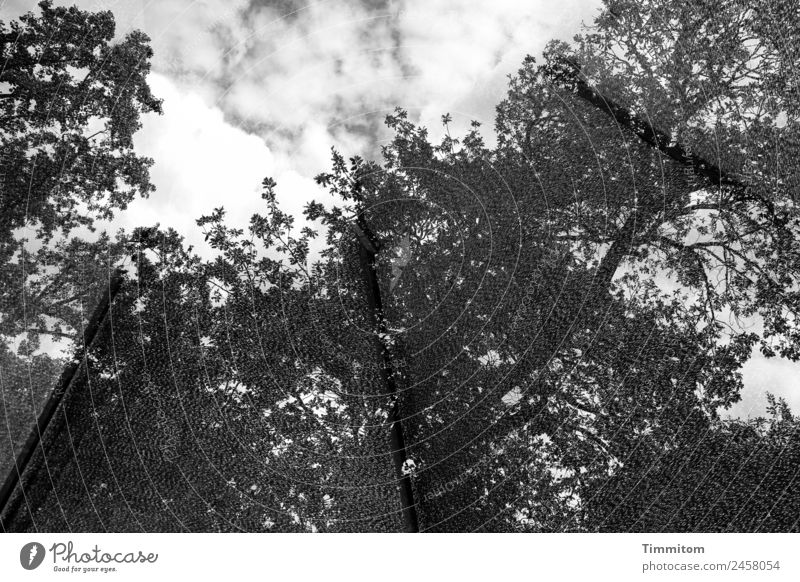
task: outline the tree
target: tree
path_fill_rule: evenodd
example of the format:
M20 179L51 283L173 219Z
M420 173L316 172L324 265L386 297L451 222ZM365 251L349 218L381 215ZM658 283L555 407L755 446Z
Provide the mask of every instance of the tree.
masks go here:
M723 348L715 345L715 336L702 328L702 313L686 308L681 296L664 297L654 285L637 288L633 277L617 281L618 288L599 295L591 255L570 248L569 224L559 223L559 206L569 206L574 196L558 182L560 156L536 168L542 183L555 184L548 197L530 194L538 176L518 164L519 159L485 149L474 131L464 139L464 148L446 138L440 146L430 146L424 130L412 127L401 112L388 120L398 134L386 151L383 167L353 159L349 167L336 156L333 171L319 179L350 206L325 213L312 205L310 217L323 216L329 226L329 245L352 238L352 217L363 215L382 243L383 262L379 269L393 354L403 374L401 408L415 466L417 495L426 529L474 530L581 528L580 496L586 484L608 476L625 456L621 444L648 430L670 432L691 416L733 402L741 384L735 371L749 352L748 336ZM645 146L630 143L638 174L650 173L653 154ZM405 255L399 275L393 253ZM617 169L612 179L625 180L625 168ZM707 389L700 396L694 392L698 384ZM604 153L612 161L614 152L608 146Z
M135 30L116 42L113 15L109 12L89 12L71 8L53 7L51 0L39 2L40 15L29 13L10 23L0 22L0 272L0 333L3 363L0 384L10 424L31 425L42 400L54 384L61 361L38 351L42 338L76 340L123 248L104 233L91 241L70 235L79 228L92 230L97 219L109 219L138 195L148 195L153 189L147 173L152 161L135 154L132 137L140 125L140 115L161 111L160 103L151 93L146 81L152 54L147 36ZM25 436L12 429L10 447ZM14 451L6 450L2 459L11 459Z
M766 353L797 359L797 237L796 172L797 94L795 90L793 28L783 24L798 21L797 7L793 3L771 2L755 10L741 2L703 1L674 7L662 2L647 2L644 8L629 2L610 2L591 32L577 38L576 47L553 43L541 68L528 60L499 111L498 129L508 142L530 145L527 136L535 126L554 127L546 106L561 97L580 107L587 104L613 118L622 130L636 135L661 155L664 161L682 166L691 174L694 184L675 195L629 197L622 205L610 207L605 219L618 229L604 240L613 245L605 260L609 269L642 256L653 265L676 274L678 281L704 295L711 326L723 324L721 309L739 319L760 315L766 324L761 349ZM718 285L712 275L722 276Z
M611 466L625 459L626 449L611 446L653 430L675 430L694 416L714 422L718 408L736 402L742 382L738 371L757 342L764 353L796 359L800 221L793 192L797 100L792 79L794 42L775 40L774 13L796 22L793 5L774 2L762 11L734 2L671 3L610 3L593 28L573 45L551 43L541 67L528 58L497 112L498 147L485 148L475 127L460 143L448 135L436 146L400 112L388 119L397 136L384 151L384 165L335 159L333 171L320 177L345 204L324 217L341 237L355 217L366 217L387 255L404 255L402 269L385 257L383 276L392 340L408 356L403 421L411 436L421 496L436 486L446 491L425 509L428 528L479 529L542 526L543 501L538 515L520 514L519 500L531 497L531 481L519 475L554 447L571 460L573 482L602 478L594 458L608 456ZM590 349L615 337L630 360L608 368L615 351ZM549 480L539 469L534 477L538 496L569 472ZM759 336L747 328L756 317L765 324ZM647 397L627 384L643 382ZM579 514L580 494L575 494L572 514ZM664 415L669 406L677 406L681 416ZM674 294L662 289L671 278Z
M35 343L39 333L75 335L81 318L80 300L91 297L91 281L98 281L98 273L87 273L95 266L101 273L109 268L96 260L109 242L106 238L94 245L67 238L76 227L91 228L97 219L110 219L115 211L122 210L136 195L148 195L153 189L147 173L152 161L134 153L132 135L140 128L140 115L161 111L160 103L151 93L146 81L152 54L147 36L136 30L115 43L112 12L88 12L73 8L53 7L50 0L39 2L40 16L29 13L8 24L0 22L0 85L0 146L3 152L2 196L0 203L0 306L3 314L0 333L9 337L32 331L29 340Z
M303 255L307 237L289 237L290 218L274 207L270 217L255 216L248 233L225 227L221 210L199 220L220 256L206 263L188 251L174 231L140 228L129 236L130 268L99 339L46 437L47 464L38 456L27 474L27 498L17 497L13 511L4 517L8 528L25 531L47 523L47 530L187 531L397 531L401 525L386 436L387 409L371 335L363 333L367 319L361 294L343 295L334 300L326 294L340 284L357 288L361 273L332 268L307 272ZM256 253L261 243L278 252L288 262Z

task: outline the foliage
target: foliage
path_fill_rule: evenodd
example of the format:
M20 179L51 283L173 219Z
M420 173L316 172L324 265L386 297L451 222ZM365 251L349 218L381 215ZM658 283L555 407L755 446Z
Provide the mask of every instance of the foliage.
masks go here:
M380 165L334 155L333 171L319 177L344 203L326 214L313 205L313 215L323 215L335 238L346 234L348 222L364 216L384 252L382 281L392 345L405 376L402 404L423 518L427 529L582 529L587 492L626 462L641 439L653 434L676 435L689 424L696 433L718 423L718 409L739 400L740 369L757 342L765 354L796 359L800 220L793 192L796 97L791 86L794 50L775 43L770 13L728 1L724 20L713 2L674 4L651 2L643 13L636 3L614 3L573 46L551 43L541 67L528 58L497 112L498 147L486 148L475 127L460 141L447 135L436 145L399 110L386 121L397 132ZM753 318L765 322L761 335L751 331ZM742 85L741 74L757 80Z
M153 189L147 172L152 161L135 154L132 137L139 128L141 115L161 110L159 101L152 95L146 81L152 54L147 36L136 30L116 42L113 15L109 12L90 12L53 6L50 0L39 2L40 15L29 13L10 23L0 23L0 53L3 63L0 69L0 141L2 172L0 211L0 333L11 337L30 332L28 340L35 343L41 333L74 337L85 314L80 301L88 302L109 266L96 261L111 243L105 236L91 244L68 236L77 227L91 228L97 219L109 219L138 195L148 195Z
M4 445L3 460L10 460L36 418L45 395L51 390L64 361L57 356L59 340L66 340L70 352L123 250L122 244L104 233L87 240L86 233L94 229L95 220L108 220L138 195L147 196L153 189L147 172L152 161L135 153L131 136L139 129L141 115L162 110L146 83L152 54L147 37L137 30L116 41L114 19L110 12L91 12L54 6L50 0L39 1L39 14L28 13L9 23L0 22L0 290L0 386L11 429Z
M629 454L626 466L592 493L588 522L601 531L652 531L779 532L798 531L799 482L797 478L800 456L798 419L790 413L786 404L769 395L771 419L734 420L710 425L700 432L682 430L663 443L649 435L639 440Z

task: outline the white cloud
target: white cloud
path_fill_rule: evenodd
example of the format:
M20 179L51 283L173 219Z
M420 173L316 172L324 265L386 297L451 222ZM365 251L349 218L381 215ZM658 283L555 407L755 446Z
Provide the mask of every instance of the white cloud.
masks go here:
M153 158L155 163L151 170L153 182L158 190L148 199L135 200L115 223L127 228L159 222L163 226L170 226L186 236L189 243L202 246L202 236L194 221L202 215L210 213L216 206L225 206L233 223L246 224L253 212L261 208L260 185L264 177L273 174L275 167L273 155L261 139L227 123L220 109L208 106L197 94L180 90L168 78L152 73L150 83L155 94L164 99L164 115L148 115L135 139L137 150L142 154Z
M196 221L201 215L208 214L216 207L225 206L229 224L245 227L253 213L266 211L261 196L261 181L269 175L278 181L277 193L281 208L299 218L306 203L312 199L325 201L330 198L314 181L312 177L300 174L292 166L291 156L275 156L262 139L228 123L219 108L208 106L199 95L179 88L163 75L151 74L150 83L155 94L164 100L164 115L148 115L135 139L137 151L155 160L151 178L157 189L149 198L136 200L115 222L115 226L132 227L157 223L177 229L201 253L208 250ZM305 223L298 219L298 228Z
M743 368L742 371L745 388L742 392L742 400L724 414L736 417L745 417L766 416L766 392L785 398L794 413L800 412L800 364L779 358L773 358L769 359L756 352Z
M491 132L495 106L505 94L508 74L516 73L525 54L537 55L551 38L569 38L577 32L582 20L590 20L599 2L592 0L567 0L557 3L545 1L521 2L513 0L442 2L428 2L424 0L406 0L397 20L402 40L402 56L415 75L407 85L400 104L415 108L421 122L438 132L439 118L444 112L453 114L454 128L463 130L471 119L475 119L484 124L484 133Z
M301 166L318 160L318 143L325 143L324 166L314 168L314 173L326 168L329 145L355 146L363 152L374 152L374 136L363 131L332 131L344 121L378 127L387 113L399 105L437 132L441 114L449 112L454 116L454 130L465 128L470 119L478 119L491 131L495 105L504 93L507 74L515 72L526 53L537 54L551 37L569 38L584 20L590 20L600 0L533 1L500 0L363 2L321 1L293 9L283 2L232 0L171 0L128 2L109 0L83 0L83 7L108 7L115 12L121 33L134 27L144 29L153 39L155 70L221 108L226 115L252 123L274 151L288 149Z
M77 0L84 9L110 9L115 13L119 35L137 27L151 35L154 52L154 70L185 90L190 90L232 117L260 125L260 133L270 146L296 146L287 135L307 144L310 136L327 138L328 145L346 140L340 132L327 132L345 119L378 122L396 106L406 107L428 125L437 126L440 115L449 111L457 118L479 118L490 130L495 106L505 89L505 75L515 71L526 53L537 53L551 37L568 38L594 14L600 0L533 1L497 0L346 2L342 0L315 2L292 9L290 3L253 0ZM9 13L16 13L29 6L24 2L13 0L7 5ZM305 151L293 151L295 159L304 159ZM362 139L358 146L368 148L371 144ZM71 4L76 0L59 0L59 4Z

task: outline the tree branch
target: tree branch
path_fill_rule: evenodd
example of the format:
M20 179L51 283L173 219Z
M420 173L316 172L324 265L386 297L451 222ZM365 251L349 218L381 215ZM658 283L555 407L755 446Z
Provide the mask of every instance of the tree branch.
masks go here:
M678 143L674 143L670 135L653 127L652 125L600 93L590 86L583 77L579 66L568 58L543 67L546 76L563 88L572 92L577 96L615 120L620 126L638 137L647 144L681 165L692 168L694 173L712 185L722 188L745 189L745 184L729 176L714 164L695 154L689 152Z

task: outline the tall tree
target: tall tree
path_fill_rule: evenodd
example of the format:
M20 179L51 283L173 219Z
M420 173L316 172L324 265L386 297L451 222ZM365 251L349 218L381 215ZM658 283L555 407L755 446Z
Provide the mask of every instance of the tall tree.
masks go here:
M147 36L136 30L116 40L114 18L110 11L93 12L54 6L50 0L39 2L39 14L28 13L9 23L0 21L0 278L0 353L0 387L5 405L3 410L12 425L31 425L43 397L53 386L59 365L50 355L37 353L43 339L72 341L80 336L85 321L123 248L104 234L91 238L73 236L76 229L92 230L97 219L109 219L138 195L147 196L153 189L147 172L152 161L135 153L132 138L143 114L161 111L160 102L151 93L146 81L152 54ZM14 428L2 441L2 473L22 435Z
M528 58L497 111L498 147L485 148L476 129L459 142L448 135L436 146L400 112L388 119L397 137L384 151L384 165L336 159L333 171L321 177L345 203L327 218L331 226L364 214L385 248L384 279L392 341L408 364L404 422L409 428L421 495L437 485L443 493L425 509L428 528L481 529L544 523L540 516L513 515L532 487L539 496L548 490L546 472L520 478L526 460L542 456L555 445L572 464L573 481L597 478L600 473L586 474L594 457L624 463L625 449L612 446L643 433L714 421L719 407L736 402L741 384L739 369L757 342L764 353L796 359L800 221L794 193L797 96L793 90L794 43L776 39L775 15L797 22L796 6L777 2L758 10L736 2L651 3L612 3L575 45L550 44L541 67ZM626 359L613 359L614 350L590 349L614 337ZM751 332L753 320L764 322L761 335ZM508 453L518 441L525 443L513 456ZM683 416L666 414L671 405ZM654 392L643 400L642 387ZM580 496L572 498L578 515Z
M397 133L382 167L354 159L349 166L335 156L333 171L320 177L344 202L344 207L327 213L312 205L310 216L323 215L328 224L330 246L353 237L352 220L362 214L381 242L383 261L379 267L391 348L401 374L401 407L425 529L457 529L580 528L580 492L586 484L609 475L624 457L623 443L648 430L671 431L693 416L709 414L736 399L740 382L735 370L748 355L751 336L741 336L723 348L703 324L703 310L660 292L655 285L641 285L631 276L615 281L614 289L596 287L596 256L575 249L566 214L575 197L559 178L564 160L554 148L551 162L532 171L520 165L520 157L485 148L474 130L460 145L447 138L438 146L429 145L425 130L413 127L401 112L388 120ZM652 173L653 151L632 141L637 176ZM610 181L630 182L625 168L613 166L615 150L605 145ZM598 114L596 134L602 137L607 117ZM678 171L668 188L680 188L684 174ZM623 196L626 184L610 195Z

